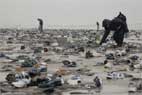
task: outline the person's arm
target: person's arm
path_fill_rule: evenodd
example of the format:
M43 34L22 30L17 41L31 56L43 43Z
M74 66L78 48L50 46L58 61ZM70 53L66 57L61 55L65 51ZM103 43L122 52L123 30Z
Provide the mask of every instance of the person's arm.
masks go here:
M110 32L110 30L106 29L105 29L104 33L105 32L100 43L101 46L103 42L104 43L106 39Z

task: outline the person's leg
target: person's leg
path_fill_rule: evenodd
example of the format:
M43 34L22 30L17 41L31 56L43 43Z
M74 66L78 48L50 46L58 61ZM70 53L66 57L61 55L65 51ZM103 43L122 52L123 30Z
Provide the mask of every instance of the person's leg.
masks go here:
M113 38L117 44L117 46L121 47L123 43L124 37L124 31L122 30L118 31L116 31L113 36Z
M43 26L41 25L39 25L38 30L39 32L43 32Z
M124 37L124 31L122 30L121 29L120 34L119 45L122 46L123 45Z
M116 42L117 39L117 35L116 30L113 35L113 39L116 43L117 41Z
M39 32L43 32L43 25L41 25L41 31Z

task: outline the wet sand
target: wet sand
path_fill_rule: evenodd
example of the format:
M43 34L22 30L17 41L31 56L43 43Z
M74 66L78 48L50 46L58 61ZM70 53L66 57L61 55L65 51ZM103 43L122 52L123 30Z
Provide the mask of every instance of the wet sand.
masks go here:
M47 58L51 59L52 61L52 63L50 64L48 64L48 73L52 73L56 72L59 68L65 68L65 69L74 71L80 68L86 68L90 70L92 72L96 74L92 76L81 75L82 82L85 83L89 82L93 82L95 75L99 75L102 78L103 82L103 87L100 93L96 93L95 89L90 91L94 93L92 94L86 94L89 95L141 95L142 93L138 94L139 93L133 94L129 94L128 91L129 90L128 86L130 78L118 79L110 80L106 80L107 73L108 71L112 71L121 69L125 69L129 66L125 65L122 65L114 66L114 68L110 70L104 68L104 66L95 66L97 62L103 62L105 59L104 53L99 54L102 56L98 57L96 56L94 57L89 59L85 59L85 54L83 54L83 57L81 54L73 55L68 55L68 57L61 57L63 56L62 54L58 54L54 53L53 54L47 53L48 54L42 53L42 57L46 59ZM77 67L73 68L63 67L63 64L61 62L65 59L69 59L67 60L75 61L77 63ZM125 42L129 43L128 42L138 43L142 44L142 42L139 41L135 38L137 37L130 37L125 40ZM5 78L9 72L0 72L0 82L2 82L6 81ZM136 72L126 71L121 71L119 72L124 72L128 74L132 74L134 76L139 77L140 73ZM63 76L64 80L66 80L70 79L70 76L77 73L75 73L75 72L70 75L65 75ZM68 95L69 91L67 90L62 90L62 95ZM5 63L0 62L0 68L2 68ZM96 50L96 48L92 48L91 50L92 52ZM80 89L76 89L78 90L69 90L72 91L80 91ZM13 57L15 57L16 55L20 55L20 53L15 54ZM138 39L141 39L142 38L142 34L141 37ZM79 95L83 95L81 94L76 94ZM13 52L15 51L11 51L9 52ZM134 38L133 39L133 40L130 39ZM33 54L28 54L31 55ZM30 51L29 49L28 51ZM139 55L141 55L140 53ZM87 89L86 91L88 91Z

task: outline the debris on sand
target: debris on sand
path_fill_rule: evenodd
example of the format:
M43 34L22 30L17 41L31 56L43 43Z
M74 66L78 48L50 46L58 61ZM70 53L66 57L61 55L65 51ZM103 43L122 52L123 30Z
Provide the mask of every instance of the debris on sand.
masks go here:
M128 37L126 38L122 47L117 47L115 42L109 38L100 46L99 45L100 39L103 32L100 29L97 33L95 30L68 30L64 29L52 30L43 30L42 34L34 30L17 30L8 29L4 30L0 30L0 43L2 44L0 47L0 76L1 74L0 83L0 94L5 95L51 95L49 94L58 95L62 95L83 94L88 95L101 93L115 93L127 95L129 91L135 93L141 91L141 81L142 57L141 53L142 44L136 39L131 40L133 37L133 32L130 32ZM136 77L139 77L139 81L133 79ZM139 39L141 41L141 35Z

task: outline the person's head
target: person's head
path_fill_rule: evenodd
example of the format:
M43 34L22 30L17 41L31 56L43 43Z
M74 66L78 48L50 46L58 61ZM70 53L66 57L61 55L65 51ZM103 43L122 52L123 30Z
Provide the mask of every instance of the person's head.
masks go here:
M37 18L38 22L40 19L41 18Z
M123 13L119 12L119 16L120 15Z
M110 24L111 21L107 19L104 19L102 23L102 26L105 28L109 28Z
M41 18L37 18L38 21L42 21L42 19Z
M119 15L117 17L123 20L124 21L126 21L127 20L125 15L120 12L119 11Z

